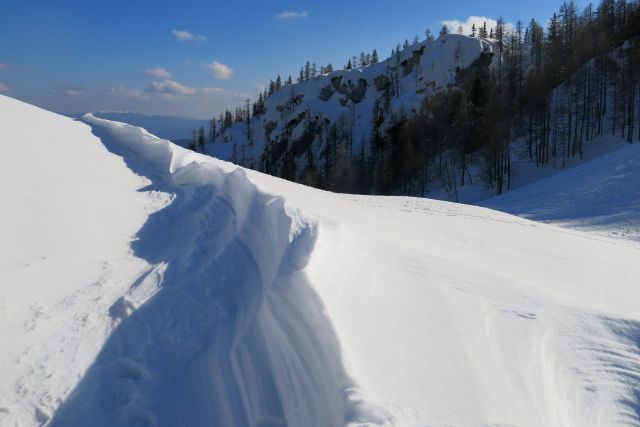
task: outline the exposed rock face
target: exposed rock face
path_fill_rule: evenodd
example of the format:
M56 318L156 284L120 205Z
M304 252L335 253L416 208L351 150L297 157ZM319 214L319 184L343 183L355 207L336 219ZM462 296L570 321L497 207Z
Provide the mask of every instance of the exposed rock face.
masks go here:
M299 83L282 87L267 99L265 113L251 119L251 123L237 123L224 131L221 140L228 143L215 144L211 154L224 159L232 158L242 165L255 167L259 170L298 181L310 162L315 162L315 167L322 168L322 156L344 143L348 144L351 152L361 152L361 143L369 143L374 133L384 136L402 120L419 111L424 100L438 92L459 84L466 75L491 65L493 46L490 41L458 35L445 35L434 41L428 41L407 47L381 62L361 69L337 71ZM243 153L244 158L238 157L238 153ZM247 159L248 152L253 158Z

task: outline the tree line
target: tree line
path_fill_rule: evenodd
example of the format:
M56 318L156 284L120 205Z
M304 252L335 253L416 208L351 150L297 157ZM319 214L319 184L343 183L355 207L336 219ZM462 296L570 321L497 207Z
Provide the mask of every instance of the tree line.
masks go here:
M433 179L439 179L454 195L462 187L474 182L469 165L480 165L483 183L500 194L510 188L514 171L511 163L514 141L524 143L525 155L538 166L553 164L564 168L571 157L582 157L585 143L605 134L618 135L630 143L640 131L640 1L601 0L600 4L579 10L574 1L566 1L544 26L535 20L508 27L501 18L494 27L472 25L470 36L490 39L495 48L482 54L469 68L458 71L455 86L425 98L418 112L391 111L391 98L399 96L398 70L388 63L381 95L374 103L370 135L366 140L354 132L354 119L346 110L335 122L325 126L312 120L309 110L293 121L297 124L304 122L306 130L297 141L272 141L259 159L252 159L251 164L268 173L333 191L380 194L426 195ZM284 81L279 75L255 101L211 121L209 141L235 123L246 122L249 140L251 117L264 114L268 97L285 85L293 84L291 77ZM349 59L344 68L366 67L380 61L376 49L371 53ZM298 82L306 81L334 68L330 64L319 69L308 61L300 70ZM194 146L203 147L207 138L203 128L194 133ZM298 170L300 157L304 156L304 170ZM450 28L443 26L439 35L447 34ZM399 44L391 53L398 56L401 49ZM432 32L426 31L425 38L433 40ZM412 45L405 39L404 48Z
M466 70L460 70L456 86L424 100L418 114L392 113L385 106L384 97L374 107L371 139L356 152L350 150L353 140L352 136L342 137L342 144L333 142L345 132L332 132L323 148L325 173L319 181L321 187L336 191L382 194L425 195L431 178L440 179L456 196L458 188L474 182L468 165L481 164L483 182L499 195L510 188L514 172L511 162L514 141L524 141L526 156L539 167L552 163L564 168L569 158L582 156L585 143L605 134L620 136L630 143L638 137L640 126L640 3L636 1L604 0L596 7L590 5L580 11L573 1L565 2L545 27L532 18L527 25L519 21L511 29L500 19L495 28L472 29L472 36L492 36L496 47L493 53L486 53ZM379 131L386 115L391 115L392 124L385 132ZM341 154L339 146L346 146L347 155Z

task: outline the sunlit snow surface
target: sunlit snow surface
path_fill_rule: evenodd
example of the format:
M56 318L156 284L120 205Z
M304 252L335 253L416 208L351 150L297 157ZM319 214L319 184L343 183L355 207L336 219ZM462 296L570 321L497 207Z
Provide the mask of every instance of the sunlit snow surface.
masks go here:
M532 219L595 232L614 237L621 237L640 241L640 143L622 145L615 151L500 196L483 202L484 206Z
M0 228L0 426L331 426L350 425L445 426L587 426L640 425L640 244L535 222L488 209L423 199L337 195L300 186L183 150L140 129L87 116L80 123L0 96L0 132L3 141ZM637 215L637 205L619 200L622 214Z

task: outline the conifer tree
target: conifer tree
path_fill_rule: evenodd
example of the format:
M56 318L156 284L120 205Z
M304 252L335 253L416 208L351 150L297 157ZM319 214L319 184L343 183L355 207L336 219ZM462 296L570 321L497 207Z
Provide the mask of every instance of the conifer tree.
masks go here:
M215 117L210 120L209 125L209 139L212 144L215 142L216 136L216 122ZM261 93L260 96L261 98Z
M199 130L198 128L197 143L201 152L204 152L205 148L206 137L205 136L205 131L204 126L200 126Z
M488 36L488 32L487 25L486 21L484 21L482 26L479 31L479 37L483 38L487 38Z

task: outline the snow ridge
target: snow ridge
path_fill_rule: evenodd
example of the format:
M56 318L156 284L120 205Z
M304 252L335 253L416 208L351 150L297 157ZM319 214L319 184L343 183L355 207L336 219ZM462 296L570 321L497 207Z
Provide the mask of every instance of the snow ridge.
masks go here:
M638 288L640 245L635 241L622 241L531 221L481 207L402 197L371 197L329 193L305 187L184 150L134 127L85 116L88 126L0 96L6 138L21 143L6 146L4 192L12 202L2 213L3 268L0 283L1 356L0 425L26 426L341 426L564 426L640 425L640 295ZM33 214L32 205L56 213L54 223Z
M133 155L126 158L130 168L151 178L154 187L173 194L172 204L151 216L133 243L134 254L154 266L132 286L130 292L112 307L111 314L119 324L78 386L49 423L50 427L79 425L110 426L201 425L268 426L290 425L323 426L343 425L362 416L348 400L353 387L343 368L338 341L320 300L309 285L304 269L315 241L315 225L296 212L288 211L283 199L259 192L240 168L225 172L217 165L195 162L192 153L156 138L141 129L85 115L84 119L112 150L114 139Z

